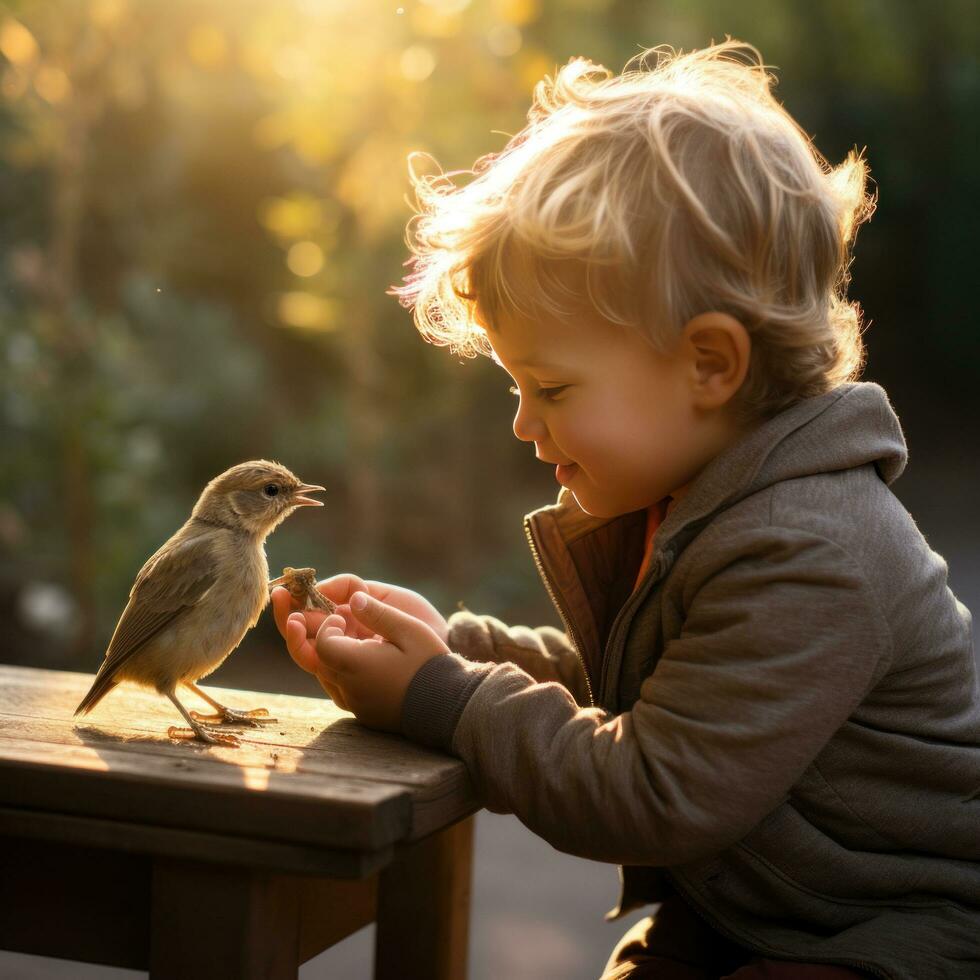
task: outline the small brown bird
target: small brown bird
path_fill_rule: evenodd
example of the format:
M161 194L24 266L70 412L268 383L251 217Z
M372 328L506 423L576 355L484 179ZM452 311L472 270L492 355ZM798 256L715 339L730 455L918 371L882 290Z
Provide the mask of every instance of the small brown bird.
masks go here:
M194 683L215 670L235 648L258 619L269 598L269 570L264 548L265 538L300 505L322 506L322 502L304 495L325 488L303 483L280 463L258 460L238 464L213 479L205 488L186 523L150 557L139 572L92 687L74 713L87 713L123 679L167 695L188 722L191 729L170 727L169 736L237 746L236 736L211 729L200 722L226 721L257 726L259 721L274 722L265 708L239 712L219 704ZM185 710L174 693L182 683L218 710L216 715L203 715Z

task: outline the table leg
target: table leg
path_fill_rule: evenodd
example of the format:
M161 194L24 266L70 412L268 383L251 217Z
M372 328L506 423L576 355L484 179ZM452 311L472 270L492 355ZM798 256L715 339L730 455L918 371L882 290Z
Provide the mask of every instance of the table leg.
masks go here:
M151 980L213 980L218 977L233 977L243 980L296 980L300 959L300 913L298 884L291 876L204 863L159 858L154 861L152 893L149 973Z
M406 977L425 977L434 980L460 980L466 976L474 820L472 816L444 830L397 850L395 860L379 874L374 980L402 980Z

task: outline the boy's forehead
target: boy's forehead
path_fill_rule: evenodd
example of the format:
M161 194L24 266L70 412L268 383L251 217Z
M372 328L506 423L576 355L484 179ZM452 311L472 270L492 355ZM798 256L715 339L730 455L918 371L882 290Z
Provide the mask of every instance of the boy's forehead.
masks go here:
M524 358L516 358L510 361L510 366L526 368L562 369L567 366L556 361L543 359L538 357L528 357ZM499 367L505 367L495 349L491 349L491 358Z
M531 321L521 318L507 317L497 321L497 329L487 333L491 348L491 358L499 367L509 367L547 369L569 369L578 360L586 338L581 325L574 322L551 322L545 317ZM501 355L507 360L508 364L504 366Z

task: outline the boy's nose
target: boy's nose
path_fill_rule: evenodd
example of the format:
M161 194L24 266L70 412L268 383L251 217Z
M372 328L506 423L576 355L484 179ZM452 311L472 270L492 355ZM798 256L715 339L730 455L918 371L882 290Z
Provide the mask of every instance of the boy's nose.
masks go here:
M545 427L539 418L525 406L524 399L521 399L520 405L515 415L513 423L513 430L516 437L522 441L543 441L542 438L545 434Z

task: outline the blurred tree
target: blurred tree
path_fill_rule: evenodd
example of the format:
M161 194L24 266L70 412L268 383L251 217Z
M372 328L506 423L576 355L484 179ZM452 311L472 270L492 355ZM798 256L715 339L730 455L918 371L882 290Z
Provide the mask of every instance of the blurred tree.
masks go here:
M698 47L729 34L756 44L780 77L778 94L831 161L865 144L881 192L878 213L859 238L852 288L875 327L867 334L874 378L917 394L919 402L969 413L979 360L972 313L972 237L976 224L980 24L966 0L931 5L760 0L635 3L625 0L418 0L378 3L242 0L24 0L0 7L0 347L3 465L0 469L0 615L8 629L4 657L94 669L140 563L181 522L205 481L236 460L274 457L330 489L322 519L287 523L269 543L271 564L316 564L323 575L346 569L415 586L449 613L459 600L514 621L557 623L525 545L519 516L555 497L554 479L509 432L513 404L500 369L424 345L386 289L404 274L408 152L421 150L447 171L464 170L523 126L534 83L576 54L618 70L645 46ZM265 622L245 645L270 646L274 636Z

